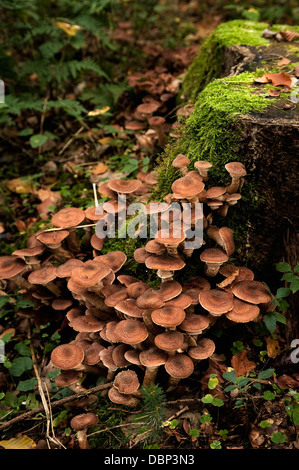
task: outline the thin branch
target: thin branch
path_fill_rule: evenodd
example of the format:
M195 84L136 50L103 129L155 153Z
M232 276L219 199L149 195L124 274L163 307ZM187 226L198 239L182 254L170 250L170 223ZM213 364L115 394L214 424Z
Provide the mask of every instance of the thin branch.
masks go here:
M52 402L50 402L52 409L70 402L87 395L101 391L111 387L113 383L109 381L109 383L96 386L85 391L81 391L68 397L63 398ZM8 421L0 425L0 431L1 431L27 418L30 418L39 413L44 411L44 407L42 406L35 409L24 413L20 415L15 417Z

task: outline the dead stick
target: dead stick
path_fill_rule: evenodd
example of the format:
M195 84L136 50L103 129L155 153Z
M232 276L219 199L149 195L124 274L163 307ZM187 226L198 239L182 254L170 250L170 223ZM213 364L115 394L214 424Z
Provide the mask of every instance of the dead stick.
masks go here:
M112 381L106 384L102 384L87 390L72 395L55 401L50 404L52 409L59 406L63 405L81 397L106 389L112 386ZM42 406L35 409L24 413L4 423L0 427L0 431L24 419L29 418L40 412L44 411L44 407Z

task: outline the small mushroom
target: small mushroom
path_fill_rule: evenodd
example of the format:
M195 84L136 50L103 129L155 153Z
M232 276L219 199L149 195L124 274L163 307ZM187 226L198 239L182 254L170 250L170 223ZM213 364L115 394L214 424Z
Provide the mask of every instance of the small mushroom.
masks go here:
M70 424L72 428L77 434L78 441L80 449L89 449L90 447L87 438L87 429L92 426L96 425L98 423L99 419L97 415L93 413L84 413L76 416L72 418Z
M173 160L172 165L175 168L179 168L179 169L183 176L185 176L188 172L188 166L190 163L190 162L189 158L182 154L178 154L176 158Z
M230 162L225 165L225 169L227 170L231 177L231 183L226 189L226 191L230 194L237 193L239 189L240 183L241 178L247 174L244 164L240 162Z

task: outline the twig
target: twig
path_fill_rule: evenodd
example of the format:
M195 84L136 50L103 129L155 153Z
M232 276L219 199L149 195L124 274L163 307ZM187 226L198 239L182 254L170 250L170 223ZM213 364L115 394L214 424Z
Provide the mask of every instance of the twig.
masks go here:
M105 428L101 430L95 432L88 435L87 437L104 432L111 431L113 429L124 427L138 426L146 424L147 423L141 422L143 423L129 423L117 425L109 428Z
M33 367L37 381L39 393L41 398L44 410L46 414L47 423L46 434L46 438L49 449L50 447L48 440L63 447L62 443L55 437L53 426L52 418L52 414L49 407L43 388L42 382L38 371L36 358L32 342L31 341L31 334L30 323L28 320L28 328L27 330L28 334L28 338L30 342L30 348L33 365ZM50 434L50 425L51 429L53 437Z
M76 138L74 137L78 135L84 130L85 126L81 126L83 127L80 127L78 131L76 132L72 138L70 138L59 152L58 155L60 156L73 141Z
M112 386L112 381L106 384L102 384L92 388L88 389L85 391L81 391L68 397L65 397L61 399L51 402L51 407L52 409L56 407L60 406L87 395L106 389ZM35 415L45 410L43 406L24 413L0 425L0 431L1 431L27 418L30 418Z

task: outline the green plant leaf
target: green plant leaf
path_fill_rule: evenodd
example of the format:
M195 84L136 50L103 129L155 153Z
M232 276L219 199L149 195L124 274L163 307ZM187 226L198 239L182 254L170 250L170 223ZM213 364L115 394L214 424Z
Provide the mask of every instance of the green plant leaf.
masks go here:
M25 371L33 369L32 368L32 359L28 357L18 357L13 360L9 369L9 371L13 376L18 377L22 375Z
M284 443L286 440L286 435L279 431L272 433L271 440L272 442L277 444Z
M34 388L37 384L37 380L36 378L32 378L22 381L20 381L17 386L16 389L20 391L26 392L34 389Z
M236 372L233 370L231 370L231 371L223 373L223 375L222 375L224 379L231 382L235 384L237 383L237 379Z
M36 135L31 136L29 140L30 144L32 148L36 148L42 146L48 139L48 137L44 135L40 134L36 134Z
M284 298L289 296L291 292L290 288L286 287L280 287L282 288L278 288L276 293L276 297L277 299Z
M206 404L210 403L210 405L213 401L213 396L211 394L207 394L202 398L202 402L204 403L208 403Z
M279 272L289 272L291 271L291 267L288 263L284 262L280 262L276 264L276 270Z
M274 374L275 370L273 369L266 369L268 370L261 371L258 375L257 379L260 380L265 380L269 378Z
M276 326L276 322L277 322L275 314L272 312L268 312L270 313L265 314L263 319L266 326L270 333L273 334L275 330Z
M289 287L293 294L297 292L299 289L299 278L295 279L291 282Z
M271 400L275 399L275 394L273 392L269 391L265 391L264 394L265 401L266 400Z
M189 432L189 436L197 438L198 436L199 438L199 430L197 429L191 429Z
M265 420L263 422L262 420L259 424L260 427L262 428L266 428L271 426L271 423L269 421Z

